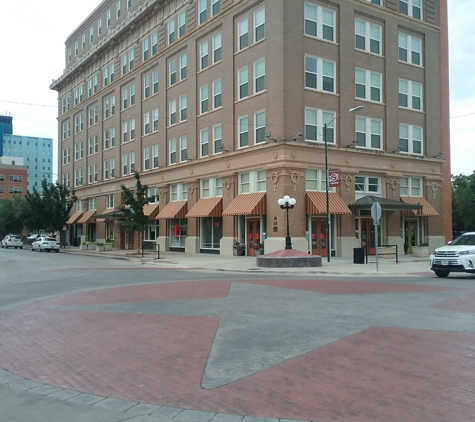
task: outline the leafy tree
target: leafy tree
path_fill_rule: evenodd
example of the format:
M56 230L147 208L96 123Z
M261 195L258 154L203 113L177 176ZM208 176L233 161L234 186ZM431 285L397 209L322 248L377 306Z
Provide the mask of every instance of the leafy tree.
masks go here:
M138 253L141 252L142 239L143 233L148 225L149 217L143 214L143 207L155 199L153 196L148 198L148 186L141 183L139 173L135 171L134 175L136 182L135 189L132 191L124 185L121 185L123 196L123 205L119 205L117 209L123 218L117 221L126 231L134 232L132 231L138 232L138 238L139 242L138 247Z
M17 234L21 233L24 226L22 218L23 211L25 204L25 199L18 196L15 196L11 198L6 198L0 201L0 232L4 234L12 233Z
M452 175L452 195L453 231L468 231L475 230L475 215L474 211L475 207L475 170L471 175L467 176L462 174L456 176Z
M28 191L25 197L25 205L22 211L22 218L24 226L28 228L29 231L34 231L38 233L42 230L47 228L47 211L41 195L34 187L32 193Z

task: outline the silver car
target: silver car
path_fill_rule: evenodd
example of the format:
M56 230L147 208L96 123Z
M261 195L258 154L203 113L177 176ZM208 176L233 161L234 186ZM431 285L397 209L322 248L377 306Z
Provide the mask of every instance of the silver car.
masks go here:
M3 238L1 242L1 247L4 248L13 248L13 246L16 250L18 248L22 249L23 248L23 244L21 238L18 236L12 235L8 235Z
M31 251L38 250L39 252L46 251L50 252L53 250L57 253L59 252L60 246L56 239L57 238L42 236L40 237L39 237L32 243L31 247Z
M452 272L475 273L475 232L469 232L460 236L445 246L437 248L430 256L430 262L431 270L439 277L446 277Z

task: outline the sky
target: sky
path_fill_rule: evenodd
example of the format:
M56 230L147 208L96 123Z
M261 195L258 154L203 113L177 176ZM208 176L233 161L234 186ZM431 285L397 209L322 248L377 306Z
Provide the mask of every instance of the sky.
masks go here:
M9 2L8 8L3 8L0 29L0 114L13 115L14 134L21 135L53 138L55 160L53 170L53 181L57 172L57 142L58 138L57 117L57 92L49 89L52 80L63 74L65 51L64 42L73 31L99 4L101 0L82 0L78 2L70 0L25 0ZM470 175L475 169L474 148L475 122L475 42L473 0L448 0L449 14L450 93L451 155L451 174L463 174ZM61 14L68 18L60 18Z

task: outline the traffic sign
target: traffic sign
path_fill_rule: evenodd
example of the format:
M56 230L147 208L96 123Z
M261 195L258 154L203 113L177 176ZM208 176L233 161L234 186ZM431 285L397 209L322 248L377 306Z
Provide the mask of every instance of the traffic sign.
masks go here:
M375 224L377 224L381 218L381 204L380 206L379 202L375 202L372 204L371 211L371 215Z

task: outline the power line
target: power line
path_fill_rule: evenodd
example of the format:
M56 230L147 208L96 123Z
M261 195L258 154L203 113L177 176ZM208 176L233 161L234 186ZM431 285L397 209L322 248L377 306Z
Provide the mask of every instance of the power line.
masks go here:
M39 104L23 102L12 101L6 100L1 100L0 98L0 102L7 103L18 104L23 105L27 105L40 107L57 108L59 108L56 106L47 105L43 104Z

